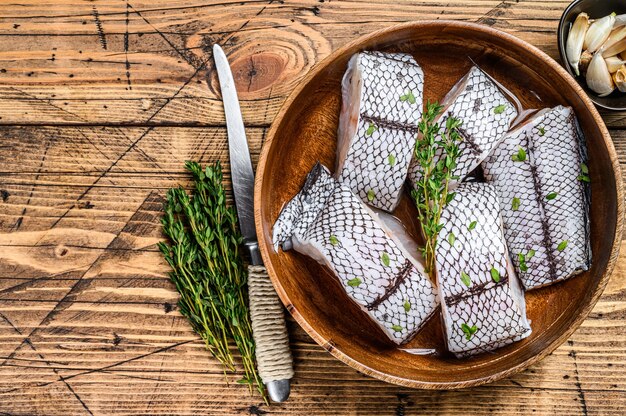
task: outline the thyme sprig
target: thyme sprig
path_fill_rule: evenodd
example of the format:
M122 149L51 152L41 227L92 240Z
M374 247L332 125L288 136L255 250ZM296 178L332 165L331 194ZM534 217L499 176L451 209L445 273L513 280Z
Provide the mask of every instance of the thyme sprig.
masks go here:
M456 117L448 117L443 128L435 121L441 113L443 107L437 103L428 102L418 127L419 132L414 151L416 161L418 162L419 178L412 193L418 212L418 217L425 240L424 245L421 249L426 265L426 270L429 274L434 269L435 251L437 244L437 238L443 226L440 222L441 214L444 206L453 199L454 194L449 191L449 182L459 178L453 174L460 151L458 145L461 139L458 129L462 122Z
M247 271L242 261L239 248L242 240L237 223L237 216L234 208L226 206L226 195L222 183L221 163L217 162L203 169L197 162L187 162L185 166L193 177L194 189L190 196L182 187L168 190L164 206L165 214L162 220L163 231L170 242L160 242L158 246L171 268L170 277L180 294L179 307L181 312L190 322L194 330L202 337L209 352L222 363L225 371L236 373L235 361L229 347L234 343L240 353L243 367L243 376L239 383L247 384L251 391L255 387L267 403L264 386L256 368L255 347L249 315L247 296Z

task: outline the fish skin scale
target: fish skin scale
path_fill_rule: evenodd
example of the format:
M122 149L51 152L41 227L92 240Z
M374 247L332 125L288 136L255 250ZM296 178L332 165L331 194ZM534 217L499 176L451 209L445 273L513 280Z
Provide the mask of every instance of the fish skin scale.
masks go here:
M398 53L391 54L379 52L362 52L360 62L363 79L363 88L361 96L362 103L361 112L363 114L417 127L417 123L421 120L424 75L422 70L411 55ZM400 96L404 95L409 91L413 92L415 99L415 104L400 100ZM398 73L402 78L397 78Z
M457 166L452 174L459 177L459 181L466 177L471 171L477 167L480 163L502 139L509 129L511 123L518 115L516 108L500 90L498 86L479 67L475 66L455 85L442 102L444 109L438 120L443 131L447 119L451 116L458 118L463 124L458 128L462 136L471 137L475 146L470 146L467 140L462 140L459 144L460 155L457 160ZM412 187L421 177L421 168L414 158L409 168L408 177ZM494 109L501 105L505 105L505 110L500 114L495 114ZM442 157L440 152L435 159L438 160Z
M303 189L308 196L323 196L325 200L323 206L310 202L308 206L301 210L299 216L294 216L289 204L284 208L289 210L284 218L282 211L274 227L274 244L291 239L296 250L311 256L334 271L348 295L379 324L385 333L396 343L407 342L434 313L439 303L434 286L423 271L418 269L404 254L396 241L388 236L384 229L361 200L354 195L350 189L337 183L331 190L327 191L326 181L330 174L324 168L321 173L313 174L319 184L307 180L308 189ZM301 218L307 220L307 225L296 224L290 227L285 225L285 221L300 221ZM348 283L355 278L361 279L360 285L352 286ZM389 266L385 265L382 259L384 253L389 257ZM411 306L409 311L405 311L404 304L407 300ZM330 240L331 234L338 240L334 245ZM401 327L400 332L392 328L396 325ZM315 212L303 213L308 208ZM291 235L284 236L285 229ZM292 201L300 199L298 194ZM399 275L404 278L397 281Z
M411 159L411 152L403 151L395 147L400 145L407 149L414 145L415 137L414 133L391 129L381 126L369 137L365 137L364 132L368 129L367 124L360 120L358 131L338 180L350 187L363 201L386 211L391 211L396 207L403 188L407 170ZM396 160L395 166L390 166L387 160L388 156L393 153ZM393 136L397 137L398 143L390 143L384 138ZM374 192L374 200L370 202L367 195L370 190ZM404 165L405 169L397 169Z
M291 235L298 234L302 234L310 225L326 202L333 189L337 186L336 182L328 172L326 168L318 162L310 171L300 192L291 200L284 207L274 225L273 230L273 244L276 251L285 243L289 242Z
M387 54L379 52L364 52L359 54L357 64L361 72L362 82L358 120L355 134L350 139L349 147L344 159L338 161L339 169L337 173L338 180L349 187L365 202L377 208L392 212L399 202L415 143L418 123L422 114L423 88L423 71L411 56L406 54ZM400 97L410 92L414 95L415 102L401 101ZM388 163L389 154L394 156L395 164ZM371 123L377 129L368 134ZM374 196L373 200L367 197L371 191ZM349 117L343 111L341 117ZM343 100L349 99L344 92Z
M543 227L541 221L535 220L544 216L541 201L536 195L530 166L529 162L515 162L510 158L521 148L528 149L528 140L515 140L507 137L483 164L486 180L494 185L498 194L502 209L505 236L516 271L527 289L525 281L531 275L546 275L550 273L547 253L543 244ZM518 253L526 254L532 249L536 252L531 260L526 263L533 270L529 274L520 271ZM512 201L514 197L520 199L520 207L516 210L512 210Z
M496 190L490 185L478 183L463 183L458 186L455 197L443 210L440 222L443 226L436 250L436 265L438 288L442 306L448 349L456 355L461 357L495 349L526 337L531 333L530 325L526 318L524 298L514 273L510 273L508 253L504 240ZM478 327L476 332L468 341L461 327L462 323ZM469 288L461 280L461 272L467 273L471 280ZM492 267L499 271L500 281L496 284L491 275ZM454 244L450 244L447 237L451 231L455 234ZM469 230L468 226L474 220L477 224L473 230Z
M577 179L581 172L581 163L586 163L586 152L583 138L572 110L561 106L545 110L529 120L525 126L508 135L483 164L486 180L495 186L503 204L502 208L505 227L505 235L510 248L515 268L527 290L561 281L588 269L591 261L588 208L589 192L588 185ZM533 258L526 261L528 268L525 272L520 269L519 253L526 254L530 248L537 252ZM511 161L511 154L521 146L527 150L527 159L522 162ZM519 211L513 211L506 202L515 193L521 202ZM563 251L556 249L563 240L569 242ZM552 192L558 193L555 199L549 200L545 197Z
M480 300L476 297L467 298L465 302L450 307L450 316L455 317L453 327L449 333L453 335L447 340L450 351L459 357L464 357L494 350L528 337L531 333L530 325L518 310L518 306L503 285L490 288L488 298ZM471 326L476 325L478 330L468 341L459 323L467 323Z

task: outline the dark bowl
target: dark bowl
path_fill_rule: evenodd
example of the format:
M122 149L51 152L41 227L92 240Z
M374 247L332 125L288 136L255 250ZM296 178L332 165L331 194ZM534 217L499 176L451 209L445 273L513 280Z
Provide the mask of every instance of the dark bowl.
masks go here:
M573 76L582 87L591 99L597 106L611 110L626 110L626 93L621 92L616 89L613 93L605 97L600 97L594 92L587 87L584 76L576 76L567 60L566 53L566 42L571 26L580 12L586 12L590 18L595 19L603 17L614 12L619 15L626 13L626 3L622 0L578 0L571 3L565 10L560 20L557 33L559 50L561 61L566 70Z

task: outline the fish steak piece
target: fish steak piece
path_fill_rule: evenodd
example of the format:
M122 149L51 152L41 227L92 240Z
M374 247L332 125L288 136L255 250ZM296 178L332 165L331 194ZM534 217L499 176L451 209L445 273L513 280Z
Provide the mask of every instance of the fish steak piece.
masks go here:
M382 210L393 211L399 202L413 152L423 105L423 71L411 55L398 53L362 52L352 56L342 82L342 107L338 130L337 179L348 187L365 202Z
M561 281L589 269L591 262L589 211L590 192L588 181L587 155L584 138L571 108L560 106L540 111L523 126L510 133L482 164L486 180L496 188L501 204L506 239L517 272L525 288L529 290Z
M498 199L494 187L483 183L464 183L459 185L453 198L442 211L441 220L443 227L439 234L435 262L437 281L448 349L459 358L496 349L527 337L531 334L530 324L526 317L524 294L511 264L503 233Z
M436 290L424 271L416 253L402 243L409 238L396 227L389 227L388 219L384 220L371 210L347 187L336 182L324 166L317 164L308 175L304 187L285 207L278 217L273 230L273 241L276 251L280 246L284 250L293 249L314 259L332 270L349 296L380 326L390 339L399 344L410 340L434 313L438 305Z
M516 107L501 90L494 80L477 66L473 66L467 74L455 85L441 102L443 109L438 121L442 134L448 117L458 118L462 123L458 130L462 139L459 145L460 154L453 175L460 178L451 182L451 188L463 179L481 163L504 137L518 114ZM414 157L409 168L408 180L413 188L418 180L422 177L423 169ZM435 159L441 158L440 152Z

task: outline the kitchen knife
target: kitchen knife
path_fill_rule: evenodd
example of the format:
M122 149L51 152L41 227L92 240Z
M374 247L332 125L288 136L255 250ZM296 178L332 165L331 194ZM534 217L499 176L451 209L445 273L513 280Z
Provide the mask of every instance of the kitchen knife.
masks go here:
M259 249L255 226L253 205L254 187L254 175L248 145L236 90L229 63L221 47L216 43L212 49L220 85L226 120L228 138L232 185L240 229L243 237L243 246L250 259L248 283L249 291L251 321L256 347L256 354L258 370L271 399L276 402L284 402L290 395L290 380L293 376L293 365L282 305L267 275Z

